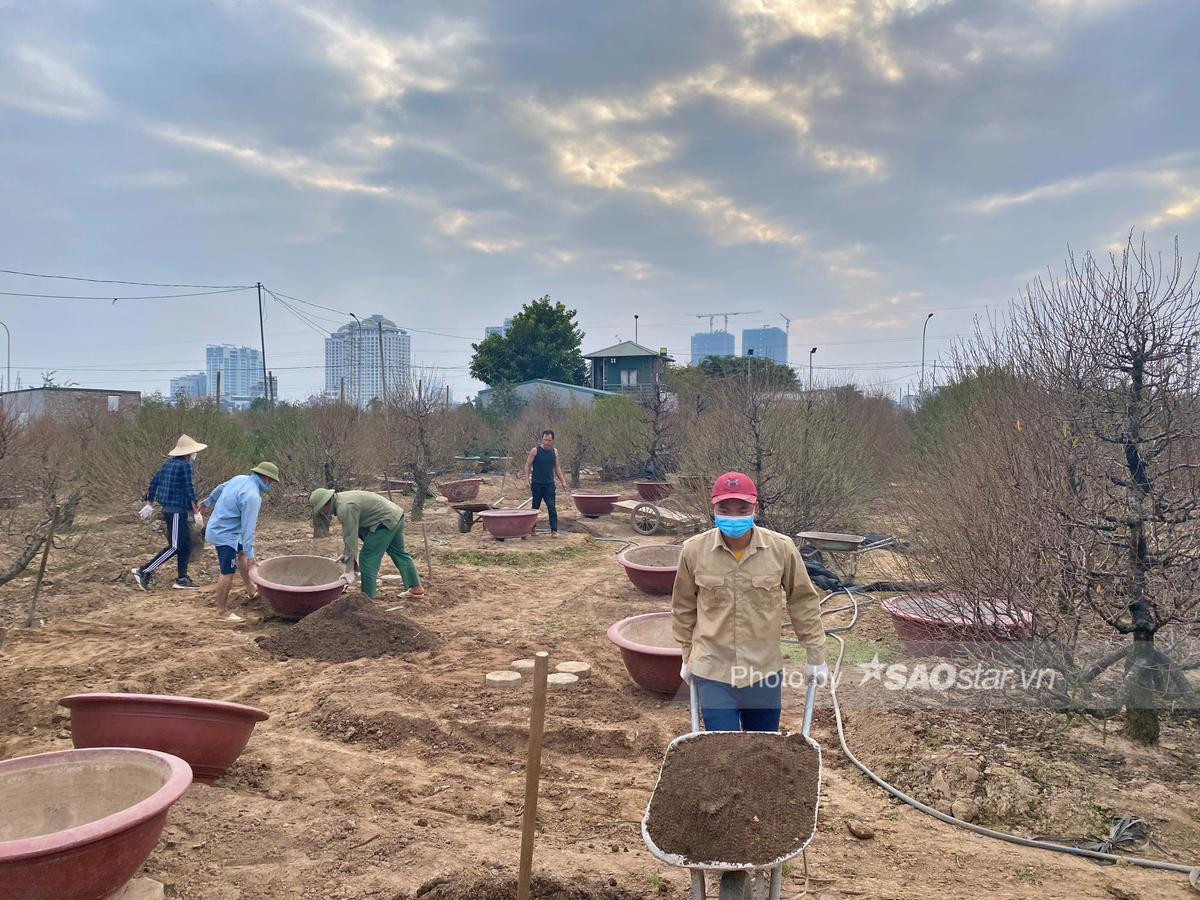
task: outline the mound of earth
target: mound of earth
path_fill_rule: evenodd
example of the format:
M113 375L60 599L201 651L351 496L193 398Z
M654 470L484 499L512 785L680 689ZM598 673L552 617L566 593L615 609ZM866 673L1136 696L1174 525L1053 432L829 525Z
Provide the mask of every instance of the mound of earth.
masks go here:
M650 805L647 830L659 849L697 863L719 862L763 865L796 850L813 834L819 786L819 753L801 736L764 733L712 733L678 743L668 752Z
M437 639L433 633L399 614L386 612L374 601L360 593L344 596L300 620L296 624L270 635L257 638L256 642L267 651L281 657L307 658L335 662L392 655L399 655L429 649L436 645Z
M479 900L515 900L517 893L517 878L485 877L476 878L440 876L425 883L412 895L402 894L394 900ZM548 877L534 876L531 883L530 897L540 900L640 900L643 895L601 883L584 879L574 879L568 884Z

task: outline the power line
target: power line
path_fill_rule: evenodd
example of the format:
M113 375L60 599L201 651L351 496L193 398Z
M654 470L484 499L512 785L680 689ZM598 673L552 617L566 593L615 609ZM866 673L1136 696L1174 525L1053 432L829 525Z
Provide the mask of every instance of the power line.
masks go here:
M340 314L348 318L353 318L352 314L348 311L341 310L296 297L279 291L272 290L269 292L299 303L319 309ZM474 338L425 329L417 328L411 326L397 324L396 326L404 330L419 333L440 336L460 340L474 341Z
M15 270L0 269L0 273L28 277L67 280L92 283L107 284L116 284L157 287L224 290L223 289L248 289L254 285L212 285L169 283L156 283L152 282L102 279L54 274L34 273Z
M234 287L215 290L159 295L117 296L107 295L57 295L37 293L9 292L0 292L0 296L62 300L105 300L113 302L120 300L152 300L185 298L243 291L253 289L245 287Z

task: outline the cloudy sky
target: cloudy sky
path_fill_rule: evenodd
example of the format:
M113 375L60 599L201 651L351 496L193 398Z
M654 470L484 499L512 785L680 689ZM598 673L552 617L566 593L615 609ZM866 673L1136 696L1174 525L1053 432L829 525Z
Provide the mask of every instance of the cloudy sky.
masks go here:
M1165 250L1177 234L1186 253L1200 252L1199 3L1108 0L787 0L413 3L306 0L0 0L0 269L168 284L243 285L261 281L275 291L362 316L379 312L412 329L415 360L439 369L460 397L480 387L466 373L471 341L529 299L548 293L579 311L587 352L632 335L637 312L641 342L686 360L690 333L709 326L698 314L742 310L730 330L791 320L791 360L805 367L812 344L824 377L853 377L897 391L916 382L926 313L931 361L990 308L1001 308L1029 278L1073 249L1106 252L1134 229ZM205 342L258 344L254 291L165 299L54 299L14 293L132 297L189 291L0 275L0 318L13 330L13 361L26 385L48 370L82 385L165 391L170 375L201 369ZM316 317L306 323L268 297L266 350L285 397L302 398L323 387L321 330L346 321L339 313L292 304Z

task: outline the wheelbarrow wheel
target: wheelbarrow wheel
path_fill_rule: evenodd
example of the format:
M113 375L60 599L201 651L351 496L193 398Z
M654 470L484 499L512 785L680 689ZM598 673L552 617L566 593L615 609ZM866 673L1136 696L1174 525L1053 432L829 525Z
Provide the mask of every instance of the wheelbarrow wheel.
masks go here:
M636 532L643 535L651 535L657 532L662 526L662 516L653 503L644 502L638 504L631 512L631 525Z
M719 900L751 900L751 892L752 880L746 871L727 871L722 873L719 891Z

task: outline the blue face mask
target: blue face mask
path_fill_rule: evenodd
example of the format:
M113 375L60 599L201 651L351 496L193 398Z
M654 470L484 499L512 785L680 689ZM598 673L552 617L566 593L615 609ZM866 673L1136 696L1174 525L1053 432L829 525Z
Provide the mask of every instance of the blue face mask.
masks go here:
M265 493L269 491L271 487L271 483L261 476L257 476L257 472L256 474L259 482L261 492Z
M740 537L750 531L754 524L754 515L740 516L726 516L714 513L714 522L723 535L734 538Z

